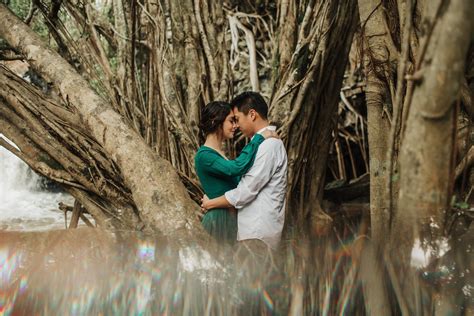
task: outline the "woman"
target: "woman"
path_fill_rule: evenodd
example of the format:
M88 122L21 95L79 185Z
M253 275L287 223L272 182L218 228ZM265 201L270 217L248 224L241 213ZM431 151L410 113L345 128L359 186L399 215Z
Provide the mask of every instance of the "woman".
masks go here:
M227 191L234 189L237 185L241 176L247 172L253 164L258 147L267 137L276 137L276 133L271 131L264 131L263 136L257 133L243 149L240 155L234 160L228 160L223 152L222 145L225 140L233 138L236 126L230 104L224 102L216 101L210 103L203 108L201 112L201 120L199 125L201 140L205 142L198 150L195 157L195 164L196 172L206 195L211 199L222 195ZM215 238L219 241L235 242L237 234L237 216L235 210L231 209L211 209L204 216L202 222L203 227Z

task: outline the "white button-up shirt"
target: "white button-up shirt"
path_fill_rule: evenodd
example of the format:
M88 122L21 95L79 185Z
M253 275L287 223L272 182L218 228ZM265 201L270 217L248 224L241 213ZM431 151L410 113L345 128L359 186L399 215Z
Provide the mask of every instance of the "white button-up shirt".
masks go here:
M287 180L287 155L283 143L280 139L272 138L268 138L259 146L254 163L248 172L244 175L236 188L225 193L226 198L238 211L238 240L255 239L261 240L271 247L276 248L280 240L285 218L285 200ZM257 131L261 133L266 129L275 129L275 126L269 126Z

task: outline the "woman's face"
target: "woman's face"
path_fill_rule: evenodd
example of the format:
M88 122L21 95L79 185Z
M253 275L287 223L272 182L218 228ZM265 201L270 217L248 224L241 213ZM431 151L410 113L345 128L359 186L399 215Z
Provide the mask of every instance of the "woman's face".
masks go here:
M230 139L234 137L234 134L236 129L236 125L234 117L232 110L223 122L222 129L224 139Z

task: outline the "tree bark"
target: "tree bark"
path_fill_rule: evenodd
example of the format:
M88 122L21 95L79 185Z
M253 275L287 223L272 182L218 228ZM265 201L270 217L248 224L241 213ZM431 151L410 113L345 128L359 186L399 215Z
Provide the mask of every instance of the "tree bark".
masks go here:
M4 88L0 90L0 120L2 124L2 133L16 144L22 151L11 148L7 148L29 165L36 172L65 186L84 206L89 205L88 209L100 226L106 227L110 225L118 229L123 229L137 227L140 221L136 213L136 208L129 191L123 184L123 180L115 165L106 155L97 143L89 137L81 122L80 116L71 108L52 97L33 87L3 66L0 66L0 85ZM113 214L107 221L107 215Z
M426 39L428 43L421 67L421 77L415 89L406 127L405 138L401 146L400 161L400 190L398 202L398 209L395 215L391 232L391 248L400 260L403 267L407 269L410 262L411 250L416 238L422 243L437 249L436 243L444 234L444 225L446 213L450 206L450 193L454 178L453 159L453 142L456 129L454 122L454 102L459 95L460 84L464 71L465 59L473 28L471 17L474 13L474 3L469 0L455 0L444 3L439 12L439 17L431 16L428 24L434 26L431 36ZM410 286L405 283L404 287Z
M288 20L289 27L295 27L294 33L298 36L293 42L291 34L282 30L280 36L291 41L276 40L279 45L274 57L277 62L282 57L277 76L281 79L276 82L270 105L270 120L280 126L280 131L287 147L288 157L288 202L289 218L297 221L299 225L304 226L308 219L314 219L313 224L327 217L321 213L322 190L324 183L327 157L331 143L339 94L334 92L340 89L357 18L357 1L346 1L342 3L335 1L314 1L299 11L293 3L280 7L287 15L280 14L280 24ZM297 27L292 23L294 17L302 22ZM294 50L290 60L288 50Z
M362 26L362 32L364 39L364 66L367 79L366 95L367 111L368 143L369 143L370 191L371 235L375 243L383 244L383 240L388 228L388 223L390 218L388 213L389 203L385 186L389 175L387 157L388 145L388 137L390 129L390 123L389 118L391 105L390 90L390 63L397 58L397 52L390 35L385 18L383 8L380 1L368 0L359 0L360 21Z
M82 121L94 139L103 147L106 152L118 166L124 178L124 182L131 191L141 217L147 225L147 229L160 232L166 235L178 231L192 229L197 232L201 232L198 220L193 211L198 208L188 195L176 172L168 161L158 157L137 133L124 122L121 116L117 113L91 89L88 83L64 60L56 53L45 46L34 32L14 15L4 5L0 5L0 18L3 22L0 28L0 35L12 45L22 52L36 69L57 86L65 102L69 103L78 111Z

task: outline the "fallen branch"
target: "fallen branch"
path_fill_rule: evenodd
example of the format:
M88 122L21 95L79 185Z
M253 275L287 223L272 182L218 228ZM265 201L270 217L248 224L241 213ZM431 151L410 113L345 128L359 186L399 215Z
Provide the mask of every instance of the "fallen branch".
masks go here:
M95 227L94 224L83 214L90 214L87 210L76 201L74 207L72 206L67 205L61 202L59 204L59 209L63 211L65 214L66 224L67 222L67 212L72 212L73 214L68 228L77 228L79 218L89 227ZM77 208L76 205L80 205Z

